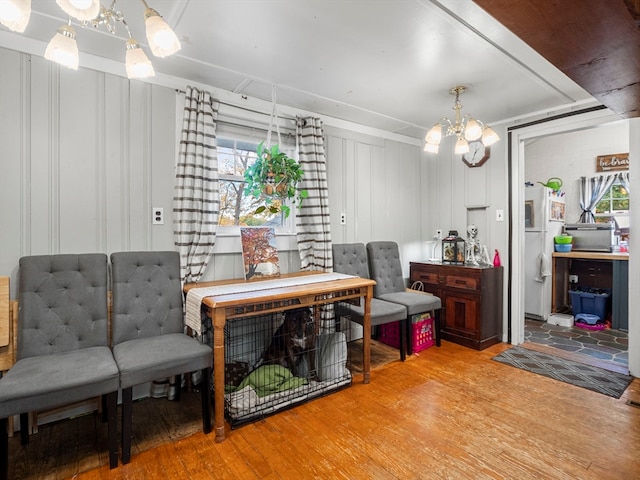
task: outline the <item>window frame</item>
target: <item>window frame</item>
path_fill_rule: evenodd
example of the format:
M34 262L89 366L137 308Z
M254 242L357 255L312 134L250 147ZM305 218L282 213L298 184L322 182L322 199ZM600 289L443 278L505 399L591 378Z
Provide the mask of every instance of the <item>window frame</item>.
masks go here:
M613 202L617 200L625 200L629 203L629 194L628 190L625 197L613 198L612 191L615 186L620 186L624 188L621 181L615 181L609 188L605 194L598 202L594 208L595 211L598 205L604 201L608 201L609 209L607 212L600 212L594 211L594 216L597 223L606 223L615 219L613 218L629 217L629 209L614 209Z
M219 130L217 128L216 137L219 145L221 139L229 140L234 142L246 142L255 144L257 146L263 139L258 140L254 135L255 130L249 127L245 127L247 131L244 135L241 131L243 126L234 124L234 129L225 128L224 122L221 122ZM282 223L275 227L276 235L287 235L295 234L295 224L296 208L289 202L286 203L292 207L290 215L286 218L280 213ZM240 225L217 225L217 235L224 236L240 236ZM284 151L291 157L297 159L297 154L294 142L284 142L280 149ZM219 181L244 182L244 177L219 173Z

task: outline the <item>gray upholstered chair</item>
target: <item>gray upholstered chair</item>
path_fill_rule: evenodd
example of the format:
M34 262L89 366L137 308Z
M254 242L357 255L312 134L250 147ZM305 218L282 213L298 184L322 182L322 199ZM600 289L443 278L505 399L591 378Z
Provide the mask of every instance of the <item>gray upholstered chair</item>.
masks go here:
M367 255L365 245L360 243L332 245L333 261L333 268L335 272L353 275L363 278L370 278ZM406 329L407 309L402 305L374 298L371 302L370 320L373 327L397 321L400 321L400 357L403 362L406 357ZM336 305L336 312L338 316L346 316L363 326L364 318L364 307L341 302Z
M184 333L183 310L183 295L180 276L180 258L178 252L120 252L111 254L113 311L112 318L112 349L120 374L120 385L122 392L122 464L130 462L132 431L132 388L137 385L169 377L176 376L177 391L175 400L179 400L182 374L191 372L202 371L202 382L201 386L203 431L208 434L211 430L210 398L211 372L213 356L212 349Z
M107 256L102 254L24 256L19 262L19 297L17 361L0 380L0 435L1 443L0 478L8 478L8 455L7 418L20 414L21 439L23 444L29 443L28 413L50 409L101 396L108 425L108 443L110 468L116 467L118 462L117 427L117 398L119 372L108 343L107 296Z
M406 284L402 272L402 267L397 243L390 241L377 241L368 243L366 247L371 278L377 282L374 288L374 296L380 299L406 306L408 318L406 323L407 337L411 339L411 316L428 312L434 317L435 329L434 327L436 345L440 347L440 319L441 299L436 296L407 291ZM412 354L412 343L407 341L407 353Z

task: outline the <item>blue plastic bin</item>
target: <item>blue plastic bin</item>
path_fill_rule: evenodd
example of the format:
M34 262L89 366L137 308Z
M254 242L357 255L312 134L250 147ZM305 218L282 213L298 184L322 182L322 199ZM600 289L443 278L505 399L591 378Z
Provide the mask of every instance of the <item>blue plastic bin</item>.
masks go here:
M609 299L611 295L610 290L606 289L602 289L604 293L592 293L588 291L578 290L570 290L569 292L571 300L571 304L574 317L580 314L587 314L596 315L600 320L606 320L609 309Z

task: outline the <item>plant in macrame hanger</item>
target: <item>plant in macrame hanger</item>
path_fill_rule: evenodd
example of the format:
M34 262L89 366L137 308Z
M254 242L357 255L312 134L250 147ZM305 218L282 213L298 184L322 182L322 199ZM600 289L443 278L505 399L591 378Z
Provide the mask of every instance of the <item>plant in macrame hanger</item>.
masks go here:
M302 179L303 173L302 168L297 161L280 150L281 141L275 105L275 90L272 91L273 106L266 144L262 142L257 146L256 153L257 157L253 165L244 172L245 184L244 193L262 199L263 203L255 210L255 214L266 212L274 214L282 211L287 219L292 209L285 203L289 200L298 202L298 207L308 195L307 190L297 190L297 184ZM271 132L274 119L275 120L279 143L269 147L271 139Z

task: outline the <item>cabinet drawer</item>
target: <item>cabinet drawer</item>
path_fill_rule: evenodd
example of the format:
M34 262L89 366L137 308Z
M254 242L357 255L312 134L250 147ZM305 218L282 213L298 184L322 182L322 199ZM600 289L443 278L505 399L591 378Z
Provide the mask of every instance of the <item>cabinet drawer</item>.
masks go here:
M434 272L426 272L418 270L415 270L411 276L411 281L420 281L424 283L433 284L438 284L439 278L438 274Z
M479 286L479 278L457 276L451 275L447 275L445 279L445 285L448 287L465 289L470 290L477 290Z

